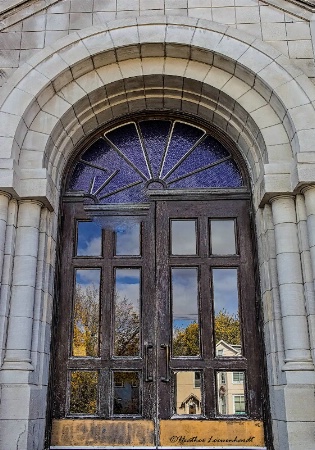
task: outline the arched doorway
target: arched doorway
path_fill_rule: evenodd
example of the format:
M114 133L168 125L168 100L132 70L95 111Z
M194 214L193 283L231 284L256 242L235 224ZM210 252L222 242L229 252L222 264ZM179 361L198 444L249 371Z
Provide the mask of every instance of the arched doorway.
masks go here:
M69 173L63 200L63 219L61 245L60 294L54 380L53 421L51 448L96 448L129 447L162 448L186 446L210 448L218 446L264 448L264 438L261 376L262 368L250 214L250 193L245 171L227 141L212 136L206 128L174 117L139 118L103 130L76 158Z

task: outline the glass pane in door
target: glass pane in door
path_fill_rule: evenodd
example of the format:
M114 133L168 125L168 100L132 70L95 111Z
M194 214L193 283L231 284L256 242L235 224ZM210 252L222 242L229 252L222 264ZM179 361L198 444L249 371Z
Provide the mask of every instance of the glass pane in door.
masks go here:
M73 321L72 355L76 357L96 357L99 353L99 320L100 310L99 299L101 270L99 269L77 269L75 272L75 286L73 304L74 302Z
M223 415L235 415L246 414L245 397L245 373L242 371L238 372L234 371L221 371L216 373L217 408L218 414Z
M114 307L115 311L114 348L114 356L127 357L138 356L140 352L140 294L141 272L140 268L116 268L115 273Z
M118 256L136 256L140 255L140 223L136 223L129 220L124 221L122 217L121 224L115 226L116 248L115 254Z
M197 415L202 413L202 409L203 401L202 396L201 381L202 375L200 371L178 371L174 372L175 384L175 414L182 415Z
M139 373L134 371L115 371L113 378L113 388L114 392L113 399L113 415L137 415L141 413L140 408L140 392Z
M211 233L210 231L211 241L211 254L216 255L232 255L236 253L235 225L235 221L230 219L231 220L220 220L211 220L210 223Z
M196 240L197 232L197 224L196 220L171 220L171 255L196 255L197 251L197 238Z
M77 245L76 252L77 256L89 256L87 257L96 256L101 256L102 252L102 230L98 223L93 222L83 221L77 221Z
M177 357L182 356L200 356L199 319L198 306L198 268L171 268L172 315L173 329L173 356Z
M241 341L241 336L239 316L239 309L237 269L235 268L217 268L212 270L213 284L214 307L215 321L215 334L216 356L230 357L241 356L242 352Z
M71 371L70 374L70 414L85 414L92 415L96 414L97 410L97 393L98 373L95 371Z

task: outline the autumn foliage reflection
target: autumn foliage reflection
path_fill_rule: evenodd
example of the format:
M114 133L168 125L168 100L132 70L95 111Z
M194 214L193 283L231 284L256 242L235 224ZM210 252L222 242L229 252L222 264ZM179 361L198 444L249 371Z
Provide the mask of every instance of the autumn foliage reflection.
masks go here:
M99 350L99 289L94 286L83 287L77 284L74 299L74 318L73 341L73 356L89 356L94 357L98 356Z
M98 376L97 372L93 371L75 371L71 373L71 390L70 409L70 413L75 414L96 414L97 408L97 392Z
M139 355L140 335L140 324L139 315L135 309L133 303L129 301L127 297L121 298L116 292L115 299L115 324L114 347L114 352L115 356L135 356Z
M223 339L227 344L240 346L241 344L240 324L238 316L233 314L229 314L226 310L222 309L215 317L215 340L216 344Z
M178 328L174 330L173 345L173 356L197 356L200 354L199 345L199 323L193 322L185 328ZM241 345L240 325L238 317L236 315L230 314L225 310L221 310L215 317L215 340L216 344L222 340L231 345Z

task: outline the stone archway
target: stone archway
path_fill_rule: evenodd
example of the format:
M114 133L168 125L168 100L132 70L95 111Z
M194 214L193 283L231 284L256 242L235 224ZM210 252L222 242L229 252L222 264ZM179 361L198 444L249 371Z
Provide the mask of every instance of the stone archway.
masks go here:
M16 429L17 441L21 435L26 448L33 448L35 434L27 417L32 399L40 391L40 401L45 404L47 375L38 376L47 362L49 352L42 339L49 341L52 298L53 292L51 280L55 264L54 246L57 235L57 214L60 188L65 167L75 148L102 124L132 112L172 109L203 119L234 140L246 163L251 177L260 242L268 241L268 231L273 229L270 206L266 205L263 212L257 208L276 195L297 193L300 187L314 181L314 166L310 156L315 135L314 88L306 77L275 49L237 30L202 20L142 18L110 22L107 27L95 27L71 34L32 58L11 77L1 95L0 132L2 155L0 166L1 206L0 234L8 238L13 246L16 238L8 236L15 226L11 216L18 213L16 251L5 255L4 237L0 249L0 267L11 271L12 288L4 288L4 303L11 316L8 327L8 344L1 375L8 402L15 384L22 384L21 397L24 414ZM314 343L309 344L303 295L300 280L302 276L298 241L294 240L290 253L280 246L275 253L260 254L260 264L268 279L275 274L275 260L281 269L281 253L287 253L289 273L279 273L280 296L268 286L263 286L263 299L266 310L268 339L267 350L272 376L276 377L277 367L285 362L306 371L312 370L309 347L314 348ZM283 222L289 223L290 233L296 234L296 214L293 197L285 197L274 201L272 208L279 231ZM303 344L292 349L295 339L289 340L289 329L282 335L281 321L287 314L292 318L297 316ZM297 273L299 287L298 306L293 315L286 310L285 302L290 283L288 277ZM33 419L39 433L43 433L43 410ZM313 214L311 194L307 194L309 218ZM17 323L25 331L20 340L16 336ZM299 197L301 215L304 210L304 198ZM33 267L23 279L24 266ZM275 406L273 416L276 421L280 413ZM23 294L26 307L21 309L20 299ZM308 311L309 322L313 318L310 307ZM308 275L307 282L312 283L312 275ZM281 303L283 311L277 319ZM308 269L313 268L308 257ZM5 430L1 440L6 441ZM269 245L275 245L271 237ZM17 401L16 410L21 408ZM312 300L310 296L306 309Z
M27 150L31 151L40 146L42 151L35 157L39 162L37 169L46 167L52 176L49 164L57 165L49 159L56 141L59 150L67 145L74 146L101 123L123 114L147 108L178 108L191 114L196 114L215 124L223 130L229 129L229 133L239 146L246 160L249 148L259 147L249 163L250 170L254 173L255 160L270 164L287 162L299 152L309 148L309 142L312 135L314 88L298 69L292 67L283 55L267 45L234 29L227 29L223 26L193 19L155 22L148 19L142 19L137 22L127 21L113 22L105 28L93 28L68 36L34 57L15 74L12 80L14 87L11 91L9 82L3 100L1 111L3 134L3 150L9 159L17 161L21 170L29 170L33 165ZM24 195L32 196L27 187L27 177L18 175L22 181ZM33 177L43 181L44 174L40 175L33 172ZM291 190L291 182L287 180L286 190ZM266 191L278 191L271 187L267 186Z

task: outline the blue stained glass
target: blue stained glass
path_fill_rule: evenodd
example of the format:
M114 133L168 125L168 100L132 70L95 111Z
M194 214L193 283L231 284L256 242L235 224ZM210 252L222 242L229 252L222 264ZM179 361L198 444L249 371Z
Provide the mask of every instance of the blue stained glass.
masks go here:
M207 188L235 188L243 186L243 181L238 169L236 165L233 160L229 160L210 168L193 175L189 176L178 181L170 184L169 187L174 189L187 188L194 188L198 187Z
M142 182L142 178L135 172L130 170L129 166L125 163L126 164L121 164L121 168L119 172L115 174L113 172L113 178L109 182L99 193L100 197L105 195L110 194L131 184L138 182Z
M169 146L165 159L162 172L162 179L174 166L196 143L202 136L204 132L198 128L179 122L175 122L175 124L171 138Z
M230 156L228 152L218 141L211 137L207 137L204 141L195 148L188 157L184 159L184 160L165 181L168 183L176 178L198 169L199 169L215 162L221 159Z
M86 161L94 161L92 162L108 169L105 174L100 176L94 186L93 192L100 196L107 194L130 184L142 180L141 176L113 149L105 143L103 148L94 146L86 152L84 154L82 158ZM108 183L98 192L97 191L107 179Z
M148 169L142 148L136 128L134 123L130 123L120 127L108 133L106 133L106 137L129 159L143 174L147 179L151 178Z
M200 129L181 122L175 122L167 153L165 154L171 121L163 120L149 120L140 122L139 126L145 144L145 154L142 149L136 127L133 122L106 133L118 149L118 151L103 139L96 140L82 155L76 164L68 185L71 191L81 191L94 194L102 204L111 203L136 203L149 201L146 191L151 188L169 189L218 188L237 188L243 185L242 177L235 163L227 150L214 138L207 136L195 149L191 150L205 132ZM164 157L163 176L173 170L163 182L157 180L160 166ZM151 177L145 161L146 153L150 161ZM206 167L225 158L230 158L211 167ZM146 175L151 182L147 184Z
M163 155L166 148L168 135L170 130L170 121L154 120L146 121L142 122L141 121L139 125L143 138L149 161L151 166L153 177L156 178L158 177Z
M147 203L148 201L144 187L144 183L139 184L124 190L100 200L100 203L105 204L110 204L133 203Z
M104 168L108 167L110 167L106 165L106 156L107 154L111 149L110 145L103 139L99 139L90 146L89 149L82 154L81 159L82 160L89 162Z
M84 164L80 162L78 162L75 167L74 171L69 184L69 189L75 191L79 191L90 192L90 189L93 178L95 177L99 179L106 175L102 170L91 167Z

